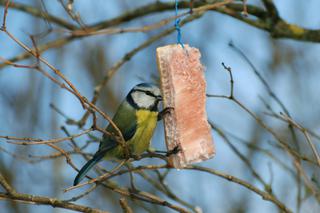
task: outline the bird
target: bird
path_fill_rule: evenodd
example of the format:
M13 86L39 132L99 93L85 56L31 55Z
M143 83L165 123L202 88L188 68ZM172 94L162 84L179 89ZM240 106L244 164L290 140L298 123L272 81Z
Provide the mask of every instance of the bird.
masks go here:
M148 83L140 83L133 87L118 108L112 120L121 132L126 143L130 154L135 155L139 155L148 150L150 145L150 142L158 121L163 113L159 111L159 104L162 99L160 89L156 85ZM75 177L73 185L78 185L90 169L103 159L109 160L118 159L126 159L126 152L113 135L118 135L116 130L110 123L106 129L107 132L112 134L104 134L100 143L98 151L93 156L80 170L76 177Z

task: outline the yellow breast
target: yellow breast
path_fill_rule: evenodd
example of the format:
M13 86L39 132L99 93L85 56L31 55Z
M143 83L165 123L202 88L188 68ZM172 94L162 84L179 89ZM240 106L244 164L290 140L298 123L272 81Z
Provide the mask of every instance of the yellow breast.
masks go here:
M136 132L132 139L129 142L128 140L130 149L133 154L139 155L146 151L149 148L151 139L155 129L157 122L157 120L158 112L154 112L147 110L140 109L142 110L136 110L137 122L137 127Z

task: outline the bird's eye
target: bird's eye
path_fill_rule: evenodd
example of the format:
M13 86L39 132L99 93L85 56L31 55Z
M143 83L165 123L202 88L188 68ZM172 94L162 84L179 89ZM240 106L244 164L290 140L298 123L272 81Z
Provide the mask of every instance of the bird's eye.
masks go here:
M150 96L153 96L154 98L154 94L149 91L146 91L145 93Z

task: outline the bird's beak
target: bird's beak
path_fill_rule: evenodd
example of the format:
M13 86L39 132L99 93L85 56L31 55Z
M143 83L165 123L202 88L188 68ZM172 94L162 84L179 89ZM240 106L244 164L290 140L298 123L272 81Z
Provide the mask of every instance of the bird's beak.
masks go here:
M163 100L162 96L156 96L156 97L158 101L162 101Z

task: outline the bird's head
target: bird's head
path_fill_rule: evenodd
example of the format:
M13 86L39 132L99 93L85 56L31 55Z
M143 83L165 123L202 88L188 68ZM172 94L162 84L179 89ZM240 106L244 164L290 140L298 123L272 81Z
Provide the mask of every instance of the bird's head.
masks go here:
M161 93L159 88L155 85L147 83L142 83L137 85L131 90L127 96L126 101L127 99L128 103L137 109L145 109L153 111L158 111L158 105L159 103L162 99Z

